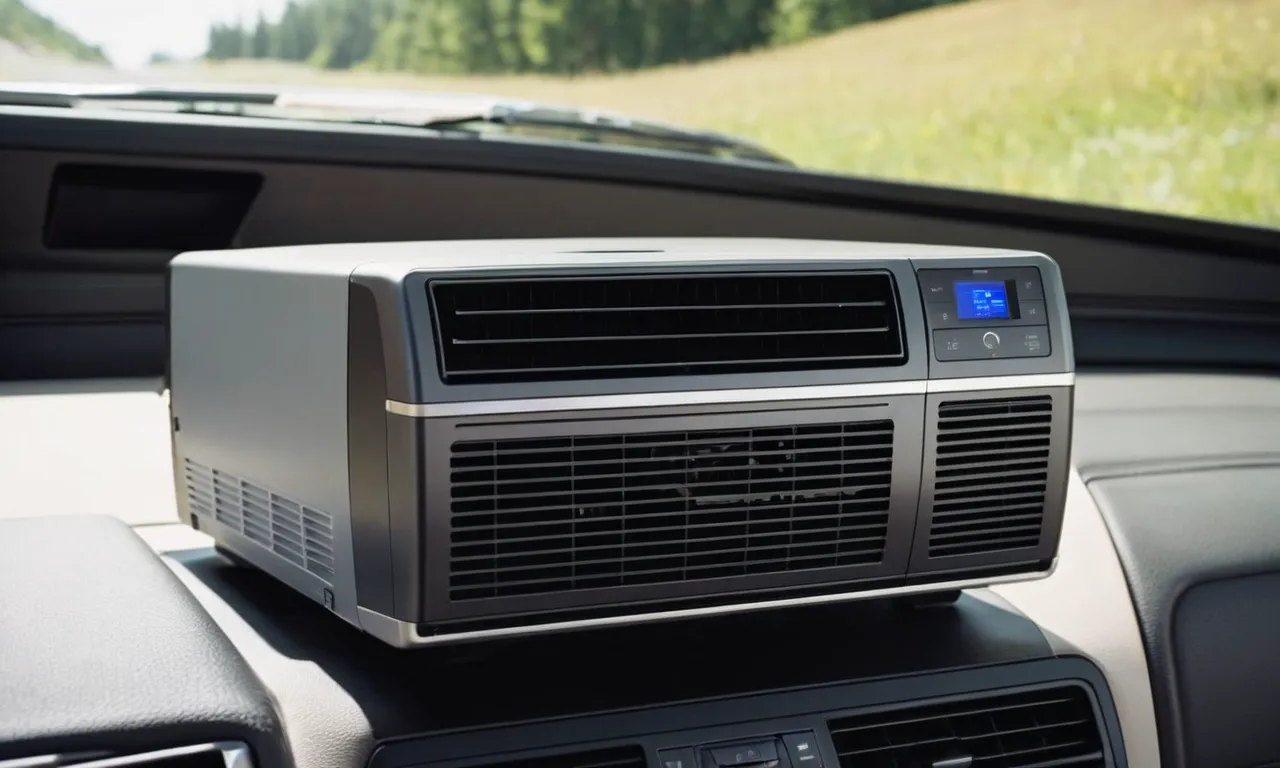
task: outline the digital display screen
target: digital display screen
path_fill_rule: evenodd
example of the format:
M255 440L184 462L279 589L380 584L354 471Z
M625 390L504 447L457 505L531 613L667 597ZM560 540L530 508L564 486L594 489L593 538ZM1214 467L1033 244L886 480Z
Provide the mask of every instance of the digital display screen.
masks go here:
M1006 285L1002 282L955 282L954 287L956 302L956 317L960 320L987 319L1010 319L1010 312L1006 292Z

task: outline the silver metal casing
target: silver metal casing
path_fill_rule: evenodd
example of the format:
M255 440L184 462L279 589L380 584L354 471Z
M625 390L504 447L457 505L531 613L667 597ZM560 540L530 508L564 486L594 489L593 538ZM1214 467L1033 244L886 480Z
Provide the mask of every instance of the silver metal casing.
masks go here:
M178 497L183 520L212 535L223 552L265 571L389 644L409 646L832 601L938 591L1044 576L1053 566L1065 498L1074 364L1065 298L1057 265L1042 254L965 248L791 240L701 239L608 239L324 245L182 254L170 271L170 400ZM892 467L885 546L877 561L834 567L462 600L451 598L451 450L464 442L620 435L860 422L873 419L892 423ZM906 362L882 368L475 384L446 383L442 375L429 281L460 278L840 272L887 271L897 288ZM940 436L967 405L1037 402L1045 427L1040 514L1029 544L993 552L946 550L961 525L943 514L956 486L954 469L939 459ZM1039 274L1048 355L944 361L935 346L948 343L927 285L948 275L1029 269Z

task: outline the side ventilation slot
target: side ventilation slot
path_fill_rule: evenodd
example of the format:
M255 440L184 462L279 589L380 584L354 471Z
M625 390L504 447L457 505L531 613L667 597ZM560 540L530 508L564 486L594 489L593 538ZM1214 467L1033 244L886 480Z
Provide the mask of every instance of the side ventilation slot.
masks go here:
M646 768L647 763L642 748L636 747L621 747L554 755L547 755L508 761L484 764L476 768Z
M871 270L841 273L636 275L491 279L440 279L429 282L442 377L447 384L464 384L822 370L899 366L907 362L896 289L891 273Z
M1050 461L1053 397L1045 396L941 402L937 416L938 431L933 505L930 520L928 554L930 559L995 553L1039 546L1041 538Z
M861 714L832 720L829 725L841 768L969 768L1101 768L1108 765L1097 718L1087 690L1072 684L1051 689L992 696L931 705L914 705L868 714Z
M262 547L331 584L334 576L332 520L329 515L267 490L240 478L186 459L184 463L188 504L194 514L209 518L239 533Z

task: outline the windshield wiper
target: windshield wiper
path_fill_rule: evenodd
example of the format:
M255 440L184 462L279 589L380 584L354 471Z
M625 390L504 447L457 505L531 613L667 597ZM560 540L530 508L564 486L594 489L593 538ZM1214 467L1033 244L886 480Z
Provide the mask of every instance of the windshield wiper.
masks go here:
M421 128L438 132L521 137L667 151L793 167L794 163L749 141L716 133L689 129L602 111L553 106L474 94L376 91L342 91L326 89L270 90L219 89L196 87L154 87L108 84L96 85L0 84L0 104L51 107L96 107L163 111L179 113L335 122Z
M715 133L691 130L607 113L536 106L514 106L499 104L484 112L466 116L435 119L419 123L423 127L439 130L483 130L487 127L508 131L513 134L596 143L608 143L687 152L729 158L792 166L792 162L748 141Z

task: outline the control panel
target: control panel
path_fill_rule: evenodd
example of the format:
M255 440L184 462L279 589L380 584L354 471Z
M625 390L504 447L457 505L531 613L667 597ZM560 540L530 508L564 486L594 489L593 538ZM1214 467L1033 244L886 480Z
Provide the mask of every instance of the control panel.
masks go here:
M1039 269L1035 267L1008 267L1004 268L926 269L918 272L935 359L940 362L999 359L1046 357L1052 354L1044 289Z
M659 749L659 768L823 768L823 761L814 731L802 731L727 743Z

